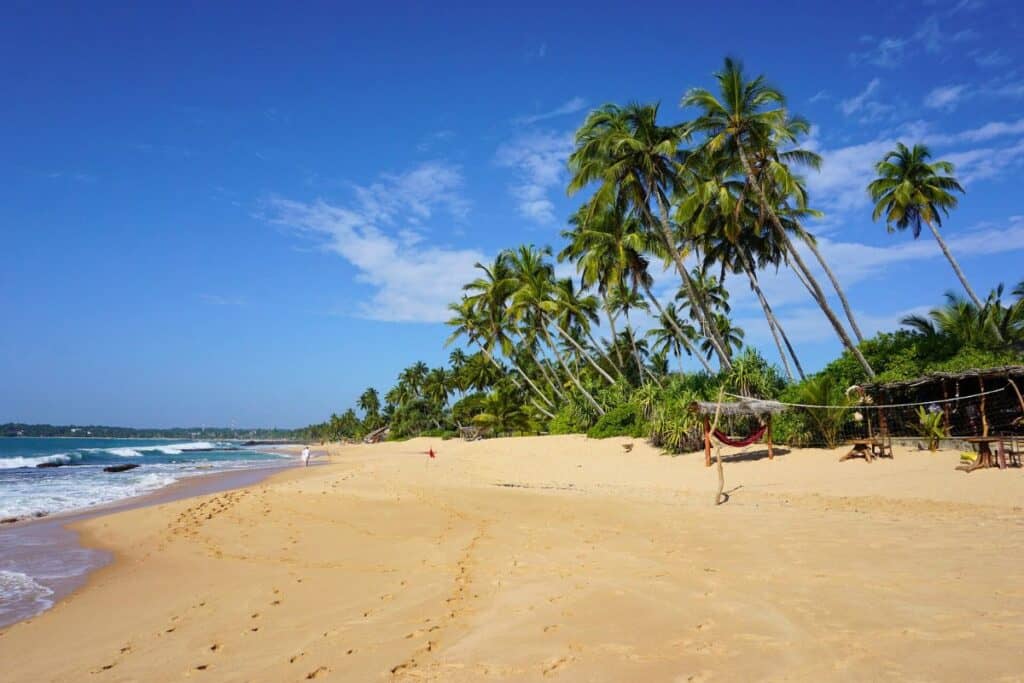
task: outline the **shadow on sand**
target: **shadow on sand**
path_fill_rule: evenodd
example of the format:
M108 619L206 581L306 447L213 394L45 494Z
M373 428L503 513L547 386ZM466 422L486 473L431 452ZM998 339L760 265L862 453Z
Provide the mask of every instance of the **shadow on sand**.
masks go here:
M726 455L724 453L722 457L723 464L739 462L750 462L768 459L768 450L766 448L757 450ZM784 448L774 447L774 458L782 457L788 454L791 450ZM712 456L712 462L714 462L714 456Z

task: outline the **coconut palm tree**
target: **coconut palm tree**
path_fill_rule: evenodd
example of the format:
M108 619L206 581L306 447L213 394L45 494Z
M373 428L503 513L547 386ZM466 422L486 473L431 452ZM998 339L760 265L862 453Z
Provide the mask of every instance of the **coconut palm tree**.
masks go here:
M623 285L634 291L641 289L661 316L664 312L664 307L653 291L653 278L649 272L649 261L645 254L652 254L664 259L666 252L661 240L642 228L641 222L634 216L625 215L615 207L597 207L583 206L573 218L574 229L563 231L562 236L569 239L569 244L559 255L559 259L570 258L575 261L585 286L596 284L603 295L613 337L616 333L608 295L609 290ZM675 331L683 345L690 346L690 337L680 328ZM675 323L677 318L667 317L669 324ZM698 355L698 359L706 366L706 361ZM687 352L693 353L692 346Z
M915 315L908 316L900 320L902 324L927 337L946 339L949 346L956 348L971 347L998 350L1014 343L1024 342L1024 310L1019 301L1004 307L1002 300L1004 288L1001 283L989 296L984 306L979 308L970 301L952 292L946 292L946 304L932 309L927 316Z
M589 335L590 326L598 321L597 309L598 305L597 298L591 295L583 295L575 289L572 279L567 278L554 281L551 296L554 303L553 313L546 316L553 324L554 329L603 377L613 385L616 380L598 364L575 338L571 331L578 330L582 333ZM600 353L600 348L591 336L591 342Z
M681 319L678 311L673 303L669 303L664 308L659 318L659 325L649 330L646 335L654 341L652 348L657 354L666 356L670 353L676 357L679 363L681 372L683 371L682 362L682 354L693 355L692 345L698 337L696 329L687 322ZM688 334L689 338L685 344L677 330L682 329ZM710 366L702 356L697 356L707 371L711 372Z
M471 293L469 297L481 315L484 344L490 349L497 349L507 358L511 357L512 349L517 347L529 351L535 366L541 364L533 354L533 346L528 344L524 345L522 337L517 337L518 330L508 308L510 298L516 286L513 272L507 254L501 252L490 265L474 264L482 272L482 276L465 285L463 289ZM513 363L522 377L536 391L543 395L534 383L517 363ZM545 395L543 399L550 407L554 407L554 402ZM563 397L561 392L555 384L553 388L556 395Z
M688 125L688 131L705 135L700 149L703 154L721 155L732 167L741 170L748 186L758 200L765 219L775 228L779 240L842 343L856 359L870 379L875 377L874 371L852 340L828 302L823 290L793 244L780 219L780 207L806 210L806 196L800 179L790 171L789 164L801 164L814 168L821 162L818 156L803 149L786 149L810 128L802 119L790 117L784 107L784 98L781 92L767 84L762 76L746 80L740 62L727 58L723 70L715 75L719 85L720 97L702 88L689 90L683 97L681 106L698 108L700 116Z
M633 103L624 107L608 104L592 112L576 134L575 147L569 158L569 166L573 175L568 189L571 195L594 182L599 186L589 204L593 210L613 207L636 218L645 229L659 236L668 254L678 271L684 287L690 288L689 274L676 240L676 234L670 218L670 202L679 173L682 130L680 126L660 126L657 122L658 105L642 105ZM696 313L723 365L728 367L729 361L721 340L707 311L698 305Z
M723 285L729 272L744 273L761 306L787 375L792 381L793 375L783 345L787 348L802 379L805 375L795 352L760 286L756 271L768 265L778 266L784 259L785 252L779 245L773 230L765 229L757 206L740 178L725 176L725 171L707 155L691 155L682 185L684 194L679 203L676 221L705 256L701 268L705 271L717 264ZM788 217L783 217L783 224L789 232L800 232Z
M952 175L954 168L950 161L927 162L932 154L926 145L917 144L910 148L898 142L896 147L877 163L875 169L878 177L867 186L875 206L871 217L876 221L884 215L888 232L910 229L915 240L920 236L923 224L928 227L974 305L980 310L984 304L974 291L939 231L944 215L957 206L957 199L954 193L964 193L963 187Z
M585 388L576 373L572 371L549 331L550 316L558 311L552 296L555 269L543 258L550 255L550 248L537 248L531 245L524 245L513 251L505 253L511 271L514 285L509 304L509 313L512 318L521 322L534 331L543 339L565 373L580 392L601 416L605 410Z
M745 334L741 328L734 326L728 316L722 313L714 313L718 327L727 343L730 353L731 358L734 351L739 351L742 347ZM715 349L709 344L706 338L701 344L702 350L709 359L714 355Z
M379 394L375 388L369 387L361 394L357 400L357 407L363 411L366 418L377 417L381 407Z
M504 375L504 368L492 353L485 332L491 327L485 323L485 315L479 311L478 301L465 296L460 302L449 304L448 308L454 315L445 323L455 329L445 342L449 345L459 338L465 336L471 344L476 345L487 360ZM555 408L554 403L544 392L539 389L533 381L517 363L511 362L512 366L522 378L550 409ZM553 418L553 414L541 407L536 406L549 417ZM511 381L519 387L518 381L514 377L510 377ZM501 339L495 342L500 343Z

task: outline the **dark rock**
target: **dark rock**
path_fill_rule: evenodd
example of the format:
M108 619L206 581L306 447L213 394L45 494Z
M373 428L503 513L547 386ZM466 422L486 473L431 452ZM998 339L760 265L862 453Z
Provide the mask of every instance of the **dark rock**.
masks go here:
M105 472L115 473L122 472L134 469L140 466L133 463L131 464L125 464L109 466L104 468Z
M49 462L44 462L36 465L36 468L54 468L61 467L67 463Z

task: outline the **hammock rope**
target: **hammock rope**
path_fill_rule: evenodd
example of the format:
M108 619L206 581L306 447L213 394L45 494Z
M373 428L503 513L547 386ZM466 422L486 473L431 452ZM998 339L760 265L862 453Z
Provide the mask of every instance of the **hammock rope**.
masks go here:
M714 429L712 433L717 440L729 446L736 447L745 447L750 445L759 440L767 429L767 425L763 424L756 430L745 438L739 439L734 439L730 437L717 428Z

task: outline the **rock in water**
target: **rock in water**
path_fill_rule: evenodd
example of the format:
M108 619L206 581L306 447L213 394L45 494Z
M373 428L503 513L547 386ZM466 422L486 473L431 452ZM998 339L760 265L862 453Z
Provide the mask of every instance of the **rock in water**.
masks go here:
M134 469L140 466L133 463L131 464L125 464L109 466L104 468L105 472L115 473L122 472Z

